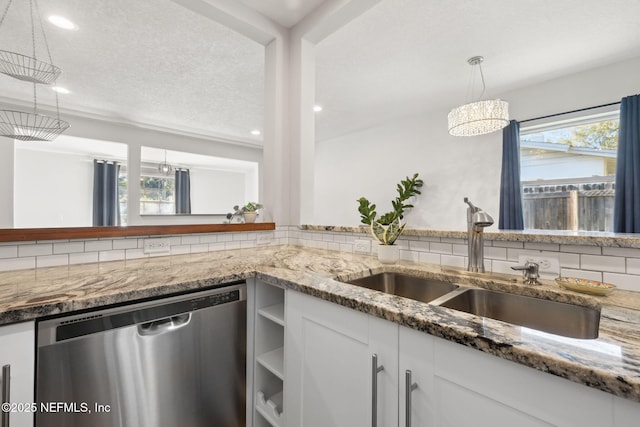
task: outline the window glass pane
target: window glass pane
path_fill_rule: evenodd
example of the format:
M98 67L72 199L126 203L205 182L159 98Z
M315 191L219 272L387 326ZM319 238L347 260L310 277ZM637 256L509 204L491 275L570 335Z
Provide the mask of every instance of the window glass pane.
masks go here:
M158 176L142 175L140 179L140 213L143 215L149 215L170 214L175 213L175 202L174 198L175 178L173 175L169 176Z
M577 121L551 123L543 127L523 128L521 132L521 177L523 188L523 215L526 229L545 229L599 231L611 231L613 223L613 199L615 187L615 175L619 120L618 113L611 113L606 116L584 117Z

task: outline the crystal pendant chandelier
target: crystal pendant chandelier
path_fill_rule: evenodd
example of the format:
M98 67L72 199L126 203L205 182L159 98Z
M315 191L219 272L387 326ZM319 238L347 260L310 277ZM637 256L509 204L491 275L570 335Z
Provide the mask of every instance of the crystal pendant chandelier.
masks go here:
M167 163L167 154L166 149L164 153L165 155L164 162L159 164L158 167L158 171L162 174L166 176L170 175L172 173L173 169L171 165Z
M37 0L28 0L30 13L32 56L4 50L0 50L0 73L7 75L21 81L33 83L33 112L6 110L0 110L0 136L25 141L52 141L69 127L69 123L60 119L57 91L55 95L56 105L56 116L52 117L38 113L37 86L55 83L62 70L54 65L51 56L39 11ZM36 56L35 21L37 15L39 25L49 62L41 61ZM13 0L9 0L0 18L0 30L12 4Z
M502 129L509 124L508 103L500 99L486 100L481 100L486 88L481 64L484 58L481 56L476 56L469 59L468 62L472 67L477 65L479 69L482 83L482 91L477 101L465 104L456 108L452 109L448 115L448 129L450 134L454 136L474 136L486 134ZM470 85L470 89L472 92L473 80L473 70Z

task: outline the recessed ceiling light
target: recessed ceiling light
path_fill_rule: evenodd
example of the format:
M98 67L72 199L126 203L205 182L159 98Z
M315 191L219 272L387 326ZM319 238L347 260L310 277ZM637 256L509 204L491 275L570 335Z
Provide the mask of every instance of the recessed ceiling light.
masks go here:
M57 86L53 86L51 89L59 93L64 94L69 94L70 92L69 90L63 87Z
M250 133L255 136L257 136L261 135L261 134L260 130L255 129L257 130L252 130Z
M78 26L66 18L58 15L52 15L48 17L49 22L54 25L60 28L68 30L78 30Z
M313 110L315 112L321 112L323 109L324 108L320 105L314 105Z

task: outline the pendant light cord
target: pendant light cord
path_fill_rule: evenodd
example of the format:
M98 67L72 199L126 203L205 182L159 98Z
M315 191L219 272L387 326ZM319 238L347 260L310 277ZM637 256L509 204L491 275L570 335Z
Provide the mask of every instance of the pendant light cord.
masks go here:
M9 1L3 13L1 18L0 19L0 27L4 21L5 18L12 3L12 0L9 0Z

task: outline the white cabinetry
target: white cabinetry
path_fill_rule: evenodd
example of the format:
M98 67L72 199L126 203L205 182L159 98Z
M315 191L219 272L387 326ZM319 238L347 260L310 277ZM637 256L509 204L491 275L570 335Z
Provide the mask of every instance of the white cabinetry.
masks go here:
M287 295L285 366L285 405L287 409L287 427L372 426L373 378L377 377L377 426L394 426L478 426L612 426L616 427L637 426L640 419L640 404L445 340L291 290ZM385 368L374 376L371 361L373 353ZM412 399L407 407L407 395ZM407 384L409 370L411 378Z
M23 405L29 405L34 402L34 369L35 347L35 326L33 321L5 326L0 326L0 369L5 366L9 366L10 401L18 411L9 413L9 426L14 427L33 427L33 412L24 409ZM6 379L2 377L0 372L0 390L4 388Z
M397 424L397 368L397 325L341 306L296 292L287 292L286 346L285 351L286 368L285 399L287 426L306 427L345 427L371 426L376 405L377 426L391 426ZM377 358L377 367L383 366L383 370L374 374L373 360Z
M285 291L275 286L256 280L254 286L248 286L250 303L248 313L251 313L249 324L253 331L249 333L248 353L254 355L249 360L250 369L248 377L253 379L252 386L247 388L249 395L247 399L249 410L247 415L248 425L259 427L268 426L279 427L284 425L283 395L284 385L284 305Z

